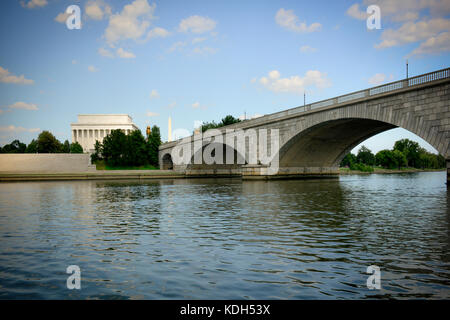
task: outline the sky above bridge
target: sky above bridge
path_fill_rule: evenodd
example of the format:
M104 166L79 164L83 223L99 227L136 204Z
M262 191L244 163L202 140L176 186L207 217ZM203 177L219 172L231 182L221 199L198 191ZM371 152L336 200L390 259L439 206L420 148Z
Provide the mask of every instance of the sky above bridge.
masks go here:
M0 1L0 38L2 43L0 53L0 146L16 138L28 143L42 130L51 130L60 140L71 139L70 124L77 121L77 114L128 113L144 134L146 125L158 125L161 129L163 140L167 139L168 116L172 116L172 128L193 131L195 121L218 121L226 115L253 117L271 113L302 105L306 93L306 104L404 78L406 74L405 59L409 59L409 76L416 75L448 67L450 48L450 2L445 0L275 1L252 0L246 1L154 1L146 0L124 1L94 0L82 1L44 0ZM435 150L422 140L403 129L394 129L367 140L363 143L375 152L392 146L394 141L406 137L418 141L430 151ZM77 4L81 10L81 29L68 29L66 7ZM375 3L380 9L381 29L368 29L366 7Z

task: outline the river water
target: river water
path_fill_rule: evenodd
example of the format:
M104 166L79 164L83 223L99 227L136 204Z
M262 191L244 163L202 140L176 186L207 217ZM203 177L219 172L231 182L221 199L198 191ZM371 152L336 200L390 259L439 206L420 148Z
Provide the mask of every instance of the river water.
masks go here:
M117 181L24 182L0 183L0 298L62 299L305 299L450 298L450 194L445 185L445 171L407 174L342 176L338 179L273 181L242 181L238 179L205 179ZM81 271L81 290L69 290L66 285L68 265L78 265ZM381 290L369 290L366 283L369 276L366 272L369 265L380 267Z

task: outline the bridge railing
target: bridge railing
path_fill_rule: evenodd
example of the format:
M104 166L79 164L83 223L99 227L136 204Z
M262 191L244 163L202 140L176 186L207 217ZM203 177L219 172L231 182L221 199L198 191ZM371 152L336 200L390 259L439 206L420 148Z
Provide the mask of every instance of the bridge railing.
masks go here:
M302 106L297 107L267 115L254 119L232 125L234 127L246 127L250 122L254 125L258 125L259 123L263 123L268 120L275 120L282 117L301 113L312 110L338 105L342 103L367 97L370 97L387 93L418 85L421 85L428 82L445 79L450 77L450 68L447 68L409 78L393 82L363 90L325 100ZM220 129L224 129L227 127L223 127Z
M303 112L336 105L350 101L373 96L402 89L408 87L424 84L425 83L443 79L450 77L450 68L447 68L409 78L389 83L375 87L355 92L329 99L298 107L275 113L256 119L257 120L263 121L263 119L276 119L276 118Z

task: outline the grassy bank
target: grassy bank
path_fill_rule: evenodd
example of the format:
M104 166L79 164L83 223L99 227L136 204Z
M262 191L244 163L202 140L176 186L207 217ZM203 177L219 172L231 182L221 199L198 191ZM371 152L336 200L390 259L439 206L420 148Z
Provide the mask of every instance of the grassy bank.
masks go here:
M96 163L95 161L96 169L99 170L157 170L160 168L151 165L133 166L110 166L104 163L106 162L103 161L97 161Z
M425 172L429 172L444 171L445 169L446 168L436 169L425 169L409 168L391 169L387 169L380 167L374 167L372 172L356 170L350 170L349 168L345 167L341 167L339 170L340 174L381 174L400 173L404 173Z

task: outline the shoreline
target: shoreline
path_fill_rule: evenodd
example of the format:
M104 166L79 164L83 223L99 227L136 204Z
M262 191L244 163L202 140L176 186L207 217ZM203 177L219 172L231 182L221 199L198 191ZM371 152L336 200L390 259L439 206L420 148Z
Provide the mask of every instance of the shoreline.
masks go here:
M371 174L393 174L408 173L429 172L438 172L447 170L445 168L437 169L419 169L415 168L397 169L390 169L374 168L374 172L368 172L356 170L351 170L347 168L339 168L339 175L351 175L356 174L360 175Z
M24 171L20 172L0 172L0 182L27 181L56 181L99 180L118 180L135 179L139 180L158 179L180 179L199 178L187 176L182 172L177 172L170 170L96 170L98 171L80 172L63 172L59 173L49 172L28 172ZM401 170L395 169L385 169L375 168L373 172L366 172L355 170L350 170L347 168L340 168L339 173L335 176L344 175L357 175L380 174L395 174L406 173L429 172L437 172L444 171L447 169L418 169L410 168ZM215 178L226 177L228 176L202 176L205 178Z

